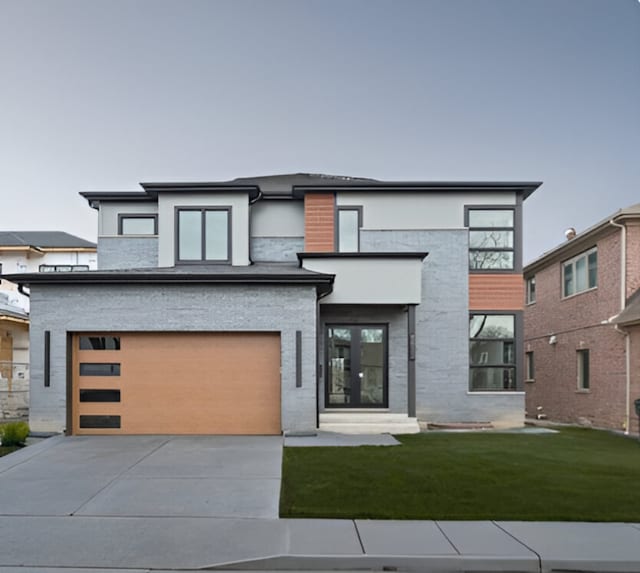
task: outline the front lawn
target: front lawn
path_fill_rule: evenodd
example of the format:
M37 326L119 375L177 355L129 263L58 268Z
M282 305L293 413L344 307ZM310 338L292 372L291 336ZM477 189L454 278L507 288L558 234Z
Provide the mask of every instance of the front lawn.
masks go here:
M400 447L368 447L284 448L280 517L358 518L400 519L623 521L640 522L640 445L637 440L594 430L567 428L556 434L438 433L399 436Z
M4 456L13 452L21 448L17 447L6 447L0 446L0 457Z

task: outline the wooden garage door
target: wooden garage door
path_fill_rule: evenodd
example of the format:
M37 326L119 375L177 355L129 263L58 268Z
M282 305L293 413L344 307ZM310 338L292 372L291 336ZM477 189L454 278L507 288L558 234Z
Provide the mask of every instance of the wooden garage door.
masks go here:
M70 420L73 434L279 434L281 430L280 409L280 337L276 333L83 333L72 336L72 394Z

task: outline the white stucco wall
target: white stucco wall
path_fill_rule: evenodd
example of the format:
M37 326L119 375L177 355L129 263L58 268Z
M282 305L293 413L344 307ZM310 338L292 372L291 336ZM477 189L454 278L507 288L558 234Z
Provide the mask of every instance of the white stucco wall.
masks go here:
M304 237L304 201L270 200L261 200L250 207L251 227L251 237Z
M178 193L160 193L158 203L159 251L158 263L160 267L169 267L175 265L175 215L176 207L231 207L231 233L232 265L244 266L249 264L249 206L248 193L226 193L204 194Z
M338 206L362 206L363 212L362 228L370 230L409 230L432 229L458 229L464 227L464 205L516 205L516 194L512 192L434 192L428 193L406 192L375 193L349 192L337 192L336 202Z

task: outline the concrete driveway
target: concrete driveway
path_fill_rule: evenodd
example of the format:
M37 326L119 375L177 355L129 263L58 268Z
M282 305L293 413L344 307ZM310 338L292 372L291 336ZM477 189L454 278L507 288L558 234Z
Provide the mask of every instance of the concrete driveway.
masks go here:
M282 454L282 437L210 436L93 436L89 437L56 437L0 459L0 515L29 516L185 517L260 518L274 519L278 517Z

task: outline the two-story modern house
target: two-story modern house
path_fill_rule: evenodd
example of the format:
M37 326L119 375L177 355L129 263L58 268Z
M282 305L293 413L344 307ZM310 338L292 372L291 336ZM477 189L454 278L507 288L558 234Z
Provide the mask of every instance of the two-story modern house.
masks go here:
M527 265L524 270L526 283L525 332L525 381L528 415L534 417L540 415L554 421L636 432L639 428L632 401L640 397L640 203L618 211L580 234L569 231L567 241Z
M25 418L28 411L29 366L29 297L24 292L20 292L16 283L0 279L0 420ZM64 232L40 231L1 231L0 236L0 273L12 273L55 272L85 270L95 269L97 264L96 248L95 244Z
M214 183L146 183L136 192L87 192L82 194L99 213L98 270L93 272L33 274L9 277L30 287L32 310L32 375L30 423L34 429L74 433L167 433L274 434L317 430L414 432L427 423L491 423L495 425L521 425L524 419L523 356L522 204L540 183L387 182L347 177L299 174L238 179Z

